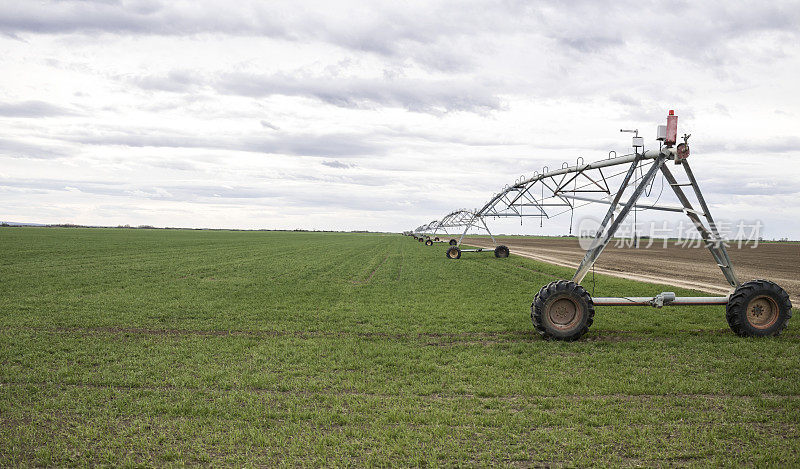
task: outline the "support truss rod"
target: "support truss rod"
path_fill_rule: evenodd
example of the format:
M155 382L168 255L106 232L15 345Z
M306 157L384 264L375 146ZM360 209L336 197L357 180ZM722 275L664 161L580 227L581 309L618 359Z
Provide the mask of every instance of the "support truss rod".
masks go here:
M672 212L683 213L685 209L681 207L674 206L654 205L650 205L634 204L633 208L649 209ZM610 204L613 202L609 200L601 200L588 197L577 196L569 195L562 195L562 197L583 201L605 204Z
M645 155L650 154L655 157L655 161L641 180L632 194L616 218L606 230L606 226L612 218L614 210L639 162L639 158L634 158L623 183L608 211L597 234L572 279L576 283L580 283L615 233L647 186L670 155L674 156L674 150L667 148L659 152L646 152Z
M673 305L677 306L684 305L726 305L729 300L729 296L719 297L677 297L671 292L666 292L653 297L595 297L591 299L595 306L652 306L659 307L669 305Z
M730 286L736 287L740 284L734 272L733 267L722 240L718 235L715 228L713 233L705 227L683 191L668 168L662 167L662 171L673 190L685 209L686 214L694 224ZM696 195L700 193L699 187L693 177L690 176L691 184L694 188ZM712 227L713 223L707 207L704 214ZM689 169L686 174L691 174ZM700 205L706 205L703 201Z
M547 172L533 177L508 187L504 190L497 194L479 210L477 212L478 216L483 215L501 199L506 196L508 192L520 190L532 183L555 176L583 172L589 170L612 166L620 165L646 159L656 159L659 154L659 151L648 151L643 154L633 154L620 156L586 164L577 165Z

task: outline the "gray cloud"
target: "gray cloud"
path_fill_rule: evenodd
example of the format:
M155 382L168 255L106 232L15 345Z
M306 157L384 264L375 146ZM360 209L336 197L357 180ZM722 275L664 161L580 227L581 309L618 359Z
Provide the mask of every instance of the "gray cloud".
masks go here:
M191 161L171 159L150 159L144 162L150 166L174 170L185 171L198 171L201 167L191 162Z
M477 56L498 53L494 45L481 38L501 35L528 42L535 49L581 61L583 57L622 49L629 43L646 45L652 56L669 55L690 60L700 65L726 67L715 71L721 76L742 73L729 67L752 58L735 40L775 33L783 34L785 38L774 43L793 44L799 38L800 9L795 2L768 2L684 3L679 7L666 8L659 2L649 7L660 14L632 14L643 9L641 3L632 1L610 5L584 1L565 3L554 0L531 5L522 2L494 1L461 2L457 8L431 3L410 7L398 4L354 4L328 10L311 8L302 9L290 2L242 2L236 9L217 2L196 1L189 4L145 0L118 2L64 0L53 2L0 3L0 33L10 37L20 34L99 34L182 36L213 33L235 36L255 36L305 43L324 42L358 53L367 52L388 58L399 64L415 63L427 69L448 72L479 70L483 62ZM154 79L141 85L151 89L174 90L181 85L179 81ZM760 51L758 55L775 58L784 53L779 46ZM670 25L668 36L652 33L663 30L665 23Z
M631 96L624 93L617 92L617 93L612 94L609 98L611 101L626 106L638 108L642 106L641 100L636 99Z
M187 148L213 150L230 150L256 153L333 158L358 158L383 156L401 147L427 149L433 144L437 146L460 145L476 147L491 146L520 146L523 142L509 142L466 135L437 135L429 131L414 129L404 126L374 128L360 133L313 134L283 132L265 136L261 133L246 135L235 135L205 136L181 134L166 134L160 129L138 129L132 130L113 128L104 129L91 133L75 133L54 137L70 143L101 146L121 146L135 148ZM196 169L170 160L156 164L160 167L183 170ZM576 145L565 144L553 145L542 143L535 146L539 149L574 149ZM356 167L354 163L346 163L336 160L329 160L322 164L335 168ZM593 149L607 149L607 145L589 147Z
M800 180L786 178L782 179L756 174L751 170L734 169L727 172L726 177L720 177L716 175L701 178L699 183L704 193L717 194L721 197L710 197L720 203L727 201L727 196L733 195L760 198L764 196L776 196L800 194Z
M153 75L138 77L131 79L133 83L146 90L154 90L176 92L186 92L197 82L193 73L189 71L181 70L175 70L163 76Z
M32 2L21 8L19 4L7 3L0 5L0 30L9 33L23 32L51 34L56 33L92 33L184 35L206 32L218 32L234 34L256 34L274 37L289 37L288 33L279 20L278 15L270 15L268 8L259 8L254 11L241 11L219 4L194 2L185 8L174 4L140 0L123 3L114 1L105 2L91 1L68 1Z
M169 35L190 35L205 33L258 36L305 42L322 41L356 51L369 52L389 57L408 58L428 67L453 71L477 66L469 54L459 53L460 39L485 34L534 34L553 40L556 46L581 53L594 53L623 45L626 41L646 42L667 53L720 63L737 61L739 51L725 45L727 40L764 32L784 32L796 36L800 10L795 2L770 2L684 3L679 7L666 8L659 3L649 7L660 14L643 15L631 13L642 10L642 3L632 1L610 5L591 2L547 2L531 5L520 2L485 1L462 2L457 9L444 5L429 4L416 8L391 4L343 5L341 16L322 14L313 8L299 9L292 2L244 3L238 9L220 3L196 1L186 5L175 2L135 1L68 1L12 3L0 4L0 32L11 37L17 33L55 34L64 33L90 33ZM652 32L662 29L664 24L671 24L668 38Z
M72 152L63 147L11 139L6 139L0 138L0 155L15 158L22 158L45 159L58 158L68 156L72 154Z
M267 128L274 130L279 130L281 129L277 126L265 120L261 120L260 122L262 126L262 127Z
M323 165L339 169L345 169L350 168L355 166L354 164L348 163L344 163L337 160L332 160L334 161L326 161L322 162Z
M12 103L4 103L0 102L0 116L7 117L37 118L42 117L61 116L74 115L75 113L71 110L42 101L32 100Z
M467 135L445 134L403 126L392 126L384 129L376 130L377 134L390 138L394 141L403 140L413 140L433 143L450 144L454 144L477 147L492 146L507 146L522 145L524 142L516 141L509 141L491 138L486 138L479 135Z
M435 113L455 111L485 112L502 108L501 100L488 87L474 81L444 80L382 79L351 78L318 76L303 76L281 74L263 75L237 73L221 75L215 86L220 93L252 97L262 97L274 95L299 96L318 99L332 105L351 108L368 108L374 106L402 107L412 111Z
M587 1L564 3L553 0L547 6L529 14L538 18L537 25L545 37L554 39L561 48L585 54L591 54L622 46L627 43L647 45L651 57L663 54L690 60L706 67L713 66L732 65L751 58L735 41L768 33L780 32L789 35L785 44L798 37L797 25L800 21L800 7L793 1L759 2L683 2L667 7L656 1L647 6L634 1L609 4ZM780 54L780 50L770 51L758 51L759 55ZM653 33L664 29L665 24L670 24L668 34ZM648 15L643 9L658 13ZM631 14L638 11L642 14Z
M437 52L428 48L441 37L475 34L481 23L463 7L459 9L426 7L424 12L393 5L344 5L340 12L348 12L338 17L320 12L316 8L300 9L292 2L240 2L235 9L219 2L195 1L185 5L175 2L159 2L147 0L134 0L125 2L105 1L62 0L21 4L0 4L0 33L15 38L17 33L48 34L105 34L181 36L208 33L219 33L228 35L266 37L300 42L322 41L355 51L373 53L384 56L413 58L420 53L420 62L436 69L461 69L472 60L466 54L455 52L444 43ZM490 14L487 10L482 16L484 20Z
M116 133L114 134L102 134L70 135L62 137L66 141L90 145L115 145L131 147L200 148L242 151L258 153L321 157L345 157L376 156L384 154L387 149L384 143L374 141L369 134L284 134L273 136L202 137L187 135L166 135L126 133Z
M400 107L413 111L437 114L451 111L486 112L503 108L502 102L490 86L471 79L410 79L398 74L384 73L383 77L367 78L343 76L339 66L327 68L324 74L313 74L302 69L289 74L284 73L270 74L224 73L217 78L211 80L183 71L174 71L164 75L151 75L137 77L127 80L144 89L183 93L193 87L211 85L221 94L251 97L265 97L277 95L311 98L336 106L350 108ZM263 127L279 129L267 121L261 121Z
M623 45L626 42L620 37L586 36L581 37L564 37L558 38L558 43L568 48L584 53L594 53L602 51L609 48Z
M800 152L800 137L792 136L777 136L767 140L741 139L737 138L724 141L712 141L706 140L701 142L696 145L699 151L707 153L723 153L730 152L754 154L784 153L793 152Z
M272 177L264 178L274 183L277 181L294 181L320 183L324 183L327 185L337 184L341 187L348 187L355 188L356 186L379 187L386 187L398 183L399 179L390 174L372 174L358 173L336 174L320 174L312 170L299 173L278 173L279 178ZM355 167L355 164L349 167Z
M281 196L281 192L274 188L232 187L201 185L163 185L159 186L131 184L122 184L116 181L45 180L24 179L0 179L0 187L9 187L39 191L43 190L54 191L77 191L89 194L100 195L121 196L125 197L132 196L151 199L166 199L180 201L188 201L195 200L199 197L208 198L234 198L238 199L257 198L269 198Z
M341 191L343 182L310 186L306 184L280 187L274 184L261 186L247 185L228 186L175 184L152 185L140 184L121 184L115 181L90 181L13 179L0 179L0 189L16 189L29 193L64 192L77 192L99 196L111 196L129 198L200 203L220 205L238 205L244 202L250 204L261 199L269 199L270 206L276 206L281 204L297 208L307 207L316 210L342 209L355 210L382 211L403 210L408 208L408 200L398 198L391 192L355 191ZM415 203L430 206L430 201L426 201L424 195L419 195Z

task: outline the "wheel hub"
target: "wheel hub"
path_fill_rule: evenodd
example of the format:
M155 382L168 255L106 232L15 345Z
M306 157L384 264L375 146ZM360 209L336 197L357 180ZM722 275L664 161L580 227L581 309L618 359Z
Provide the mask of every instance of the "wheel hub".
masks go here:
M547 315L551 323L558 328L567 328L578 319L578 306L571 298L559 298L551 303L547 311Z
M779 311L778 306L774 299L769 296L764 295L751 299L747 307L747 318L749 323L755 328L764 329L773 325L779 316Z

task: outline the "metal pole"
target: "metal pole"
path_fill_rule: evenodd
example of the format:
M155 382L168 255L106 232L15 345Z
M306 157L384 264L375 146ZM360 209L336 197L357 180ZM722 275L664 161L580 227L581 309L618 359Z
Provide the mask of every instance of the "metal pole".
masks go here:
M472 224L476 216L477 216L476 213L473 213L472 217L467 225L465 230L462 234L458 241L457 246L461 246L464 237L468 231L472 226Z
M601 240L597 244L597 238L593 241L593 245L588 249L582 261L572 279L574 283L581 283L592 266L598 257L615 233L619 226L626 217L633 206L654 176L657 171L662 167L667 158L668 153L661 153L648 171L624 206L620 213L612 223ZM605 225L608 221L615 205L612 204L601 228L600 235L605 229ZM623 183L617 195L617 199L624 190L627 184ZM634 168L635 168L635 161L626 177L626 182Z
M704 215L709 222L711 230L717 237L721 239L721 237L718 231L709 209L701 192L687 160L683 160L681 163L691 184L697 199L704 213Z
M723 274L730 286L735 287L741 285L736 276L724 245L721 238L717 237L705 227L683 191L670 171L666 166L662 166L661 170L678 198L685 208L685 212L688 217L692 221L721 270Z
M653 297L598 297L592 298L593 304L597 306L653 306L657 307L669 305L679 306L684 305L727 305L729 298L728 296L720 297L675 297L671 300L665 301L659 306L658 301L660 295Z
M497 243L494 237L486 224L482 216L480 219L484 227L490 236L495 247L497 246Z
M723 238L718 231L716 224L712 217L710 210L701 192L698 184L689 165L688 160L683 160L682 165L691 183L693 189L713 233L721 240ZM733 271L733 265L729 257L726 249L723 249L722 252L726 265L730 266L732 273Z
M592 247L596 246L603 234L605 227L609 222L613 216L613 214L631 178L632 178L639 163L639 159L634 159L625 176L620 186L620 188L615 195L613 200L610 204L609 208L601 224L601 228L595 235L595 237L590 246Z

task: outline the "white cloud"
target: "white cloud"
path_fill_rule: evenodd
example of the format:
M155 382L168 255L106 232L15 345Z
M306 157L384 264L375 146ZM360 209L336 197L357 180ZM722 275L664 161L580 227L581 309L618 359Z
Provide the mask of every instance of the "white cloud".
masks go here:
M0 80L0 156L6 220L106 224L403 230L459 207L477 207L502 186L543 166L606 157L609 150L625 151L629 136L617 133L620 128L638 128L651 146L655 127L673 107L680 116L680 130L692 133L693 165L719 218L738 219L740 214L762 214L770 236L799 236L800 207L784 201L800 198L797 164L800 99L795 83L800 70L800 7L794 2L623 3L468 1L454 5L442 2L253 2L116 0L0 3L0 44L4 50ZM553 232L566 232L566 222L551 220Z

